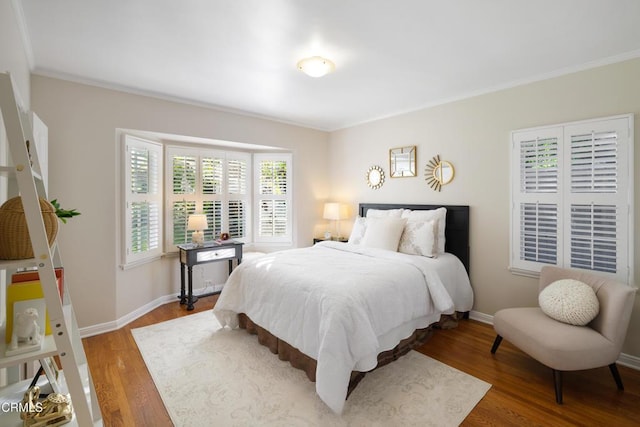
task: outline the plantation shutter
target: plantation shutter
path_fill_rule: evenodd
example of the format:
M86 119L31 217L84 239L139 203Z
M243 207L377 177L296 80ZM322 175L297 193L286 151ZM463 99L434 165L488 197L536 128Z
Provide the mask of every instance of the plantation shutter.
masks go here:
M569 186L566 197L569 207L565 221L568 225L566 232L567 246L565 252L569 267L596 271L613 275L623 281L627 281L630 269L629 247L632 243L629 235L631 202L632 196L629 184L632 175L630 171L631 145L629 119L618 118L592 123L569 125L565 129L566 152L569 159L568 170Z
M167 219L172 222L170 223L173 234L173 244L180 244L187 243L191 241L190 233L187 232L187 226L188 216L194 213L196 208L196 203L195 198L198 178L197 177L198 166L197 161L197 156L193 155L174 155L170 150L168 154L171 165L171 169L167 172L171 174L171 188L169 192L171 200L171 207L172 217Z
M224 186L225 179L224 170L224 153L220 152L200 152L200 169L201 177L200 194L202 202L201 213L205 214L207 218L208 229L204 231L204 237L205 241L212 241L218 238L223 230L223 208Z
M250 169L251 155L247 153L173 146L167 149L167 173L172 176L170 191L167 191L167 209L171 210L172 217L167 219L168 229L172 230L172 235L168 236L166 251L176 251L175 245L191 242L192 230L187 230L188 215L196 213L206 214L208 227L204 232L205 241L213 241L219 238L222 232L228 232L232 238L246 242L250 235L250 228L247 223L250 212Z
M512 182L513 213L512 222L512 234L514 241L512 245L512 268L527 270L538 270L544 264L557 264L559 255L559 219L560 196L559 192L560 178L558 164L560 160L559 145L562 136L556 129L543 129L527 132L513 133L512 160L513 170L518 172L518 179Z
M259 211L257 215L257 235L255 239L258 242L285 242L290 243L292 239L292 223L291 206L292 202L291 179L291 154L286 154L254 155L257 194L256 198Z
M250 156L236 157L229 156L227 163L228 191L228 199L227 203L228 213L228 230L230 237L236 239L248 237L248 228L247 224L249 213L249 204L250 200L249 185L249 174Z
M520 259L526 261L543 263L555 265L557 263L558 249L558 208L556 204L523 203L520 206Z
M633 175L632 148L633 116L623 116L512 132L512 218L511 269L516 272L535 273L545 264L596 271L611 275L627 283L633 275L630 254L633 196L629 181Z
M125 187L124 191L125 203L125 235L123 240L125 246L123 261L125 265L138 262L161 255L162 251L161 239L162 235L162 146L152 142L126 135L124 139L125 149L124 167L125 177Z

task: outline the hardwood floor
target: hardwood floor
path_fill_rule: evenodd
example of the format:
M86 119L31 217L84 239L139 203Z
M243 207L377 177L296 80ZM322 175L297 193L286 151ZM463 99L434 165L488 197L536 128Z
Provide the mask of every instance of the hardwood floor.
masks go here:
M473 320L461 321L457 329L436 331L431 340L417 350L431 357L492 384L492 388L464 421L463 426L570 426L574 425L593 426L637 426L640 422L640 372L623 366L618 366L626 391L618 391L608 368L564 373L564 405L556 405L551 370L527 356L505 340L494 356L489 352L495 336L491 326ZM117 331L88 338L83 340L99 400L105 426L172 426L171 422L130 332L131 329L213 308L217 296L200 299L193 312L188 312L176 302L158 308Z

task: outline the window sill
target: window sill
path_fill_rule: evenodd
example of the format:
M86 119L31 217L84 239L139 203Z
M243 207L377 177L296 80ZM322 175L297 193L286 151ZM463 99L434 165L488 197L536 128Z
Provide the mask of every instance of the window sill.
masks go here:
M521 269L512 267L508 267L508 269L512 274L531 278L538 279L540 273L535 271Z
M143 265L146 264L157 261L163 258L164 254L163 255L159 255L151 257L145 259L119 265L120 269L124 271L132 269Z

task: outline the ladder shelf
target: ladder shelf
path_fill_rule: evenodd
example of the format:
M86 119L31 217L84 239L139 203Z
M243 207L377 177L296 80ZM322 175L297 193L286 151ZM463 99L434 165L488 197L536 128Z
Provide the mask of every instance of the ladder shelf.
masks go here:
M63 289L63 295L59 294L55 269L62 266L58 246L54 243L50 248L40 208L39 198L48 200L44 183L41 176L37 152L34 141L29 118L19 107L12 79L8 73L0 73L0 107L13 166L4 165L0 166L0 175L10 175L15 179L21 199L33 250L34 258L21 260L0 260L0 270L12 271L21 268L36 268L43 293L52 333L46 336L42 349L7 357L4 351L6 347L4 340L0 345L0 368L16 365L57 355L62 366L60 383L64 394L70 395L74 411L74 418L69 425L92 426L102 425L102 418L70 298L67 283ZM29 385L30 379L0 389L0 402L12 402L17 394L21 400ZM22 425L18 412L0 413L0 425Z

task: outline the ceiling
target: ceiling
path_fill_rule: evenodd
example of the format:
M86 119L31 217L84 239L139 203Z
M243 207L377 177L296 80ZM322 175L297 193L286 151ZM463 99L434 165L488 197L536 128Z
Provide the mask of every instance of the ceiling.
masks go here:
M233 111L329 131L442 103L599 65L640 57L640 0L401 0L179 0L13 0L14 5L21 8L29 59L34 73ZM306 76L295 67L299 59L315 55L326 56L336 64L335 72L319 79Z

